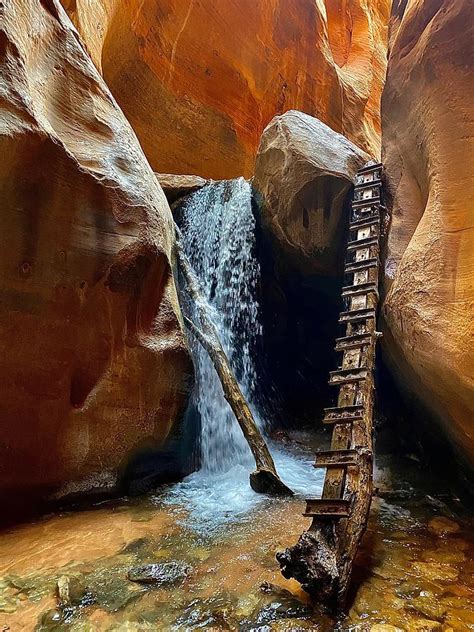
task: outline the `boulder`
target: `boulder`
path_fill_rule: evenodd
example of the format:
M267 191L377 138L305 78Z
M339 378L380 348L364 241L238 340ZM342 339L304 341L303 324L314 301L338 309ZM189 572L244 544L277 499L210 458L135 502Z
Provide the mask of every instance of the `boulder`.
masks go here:
M472 201L474 197L473 162L472 77L474 6L469 0L428 2L410 1L403 14L403 3L394 3L395 18L387 80L382 100L383 152L391 217L384 274L385 299L383 305L384 328L383 351L392 371L410 402L422 402L422 408L414 408L413 413L419 428L450 443L461 462L468 468L474 469L474 379L473 326L474 234Z
M263 229L279 252L279 256L288 266L309 273L335 274L341 261L341 251L344 234L347 228L347 218L343 214L348 194L351 190L356 172L370 157L343 136L335 132L319 120L298 111L290 111L273 119L262 135L257 156L253 184L261 211Z
M194 175L161 174L155 174L165 194L169 204L172 204L180 198L185 196L201 188L206 185L208 181L198 176Z
M196 173L206 178L221 179L252 175L258 141L264 128L274 116L290 109L298 109L316 116L373 155L380 152L380 99L386 68L387 31L391 0L323 0L267 0L261 3L250 0L114 0L63 0L93 59L133 127L154 171L173 173Z
M128 122L80 42L76 31L58 0L12 0L2 5L0 27L2 54L0 62L0 184L2 249L0 259L1 312L0 317L0 492L5 518L15 498L26 506L25 499L79 491L115 489L118 472L143 443L157 447L165 440L181 409L188 390L191 363L184 341L170 262L174 236L171 213L165 197Z

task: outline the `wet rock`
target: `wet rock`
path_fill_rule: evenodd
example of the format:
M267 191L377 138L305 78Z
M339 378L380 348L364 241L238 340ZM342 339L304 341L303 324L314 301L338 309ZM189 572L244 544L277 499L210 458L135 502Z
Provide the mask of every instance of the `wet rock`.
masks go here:
M271 626L271 632L303 632L306 630L310 630L314 632L316 630L331 630L334 628L324 628L320 625L319 619L317 628L311 620L306 622L296 619L283 619L285 620L277 621L273 622Z
M416 609L420 614L435 620L442 620L445 610L445 608L440 601L437 595L430 591L424 590L415 598L410 602L410 607Z
M237 605L235 611L236 616L240 619L248 619L251 615L256 609L261 600L261 598L258 594L254 593L250 593L243 598L239 600Z
M127 567L124 565L118 565L97 569L87 576L86 589L91 601L97 604L97 606L108 612L116 612L124 608L129 604L140 597L146 589L144 587L130 583L126 577Z
M465 555L462 551L458 551L454 549L448 548L439 548L437 549L430 549L426 551L423 551L422 556L423 560L427 562L435 562L443 564L456 564L461 562L465 560Z
M204 547L197 547L195 548L190 550L190 556L194 559L201 561L206 561L211 555L211 551L208 549Z
M403 629L392 625L386 624L376 624L372 626L369 628L370 632L404 632L404 630Z
M444 535L456 532L460 530L460 526L452 520L443 516L433 518L428 525L429 530L439 535Z
M185 609L183 615L178 618L176 622L180 629L200 628L207 630L234 630L235 626L232 621L232 612L235 606L234 599L229 595L223 594L207 599L196 599L189 603Z
M5 613L10 614L16 611L17 609L17 605L16 600L11 599L7 599L1 595L0 600L0 613Z
M40 630L54 630L59 629L63 622L63 616L60 610L56 609L51 609L46 612L41 616L40 623Z
M115 624L108 628L108 632L141 632L146 631L157 632L157 627L153 624L149 624L145 622L138 622L129 621L121 623ZM88 628L84 628L84 632L90 632L91 628L87 627Z
M150 539L142 537L132 541L125 545L119 553L126 554L141 554L145 552L150 548L151 544Z
M451 609L446 612L445 624L451 626L455 630L474 630L474 608L463 608L455 609Z
M433 580L451 581L457 579L459 575L459 571L455 568L443 564L432 562L414 562L412 566L413 571L422 578L432 581Z
M430 620L426 619L418 619L418 620L407 622L406 632L440 632L444 629L442 625L437 621Z
M62 576L58 578L57 585L57 592L59 603L63 606L75 606L80 604L85 596L86 590L84 586L79 579L75 577Z
M306 618L311 616L312 612L312 608L295 598L292 594L285 590L281 590L275 601L273 601L264 606L256 615L255 622L259 624L265 624L270 623L279 619L288 618Z
M152 584L161 586L166 585L172 585L183 581L189 573L191 569L189 565L183 562L177 562L173 562L154 564L147 564L135 567L128 571L127 576L130 581L145 584Z
M16 611L17 607L18 600L20 597L20 595L12 594L12 592L17 593L11 586L9 582L2 578L0 578L0 613L12 613Z

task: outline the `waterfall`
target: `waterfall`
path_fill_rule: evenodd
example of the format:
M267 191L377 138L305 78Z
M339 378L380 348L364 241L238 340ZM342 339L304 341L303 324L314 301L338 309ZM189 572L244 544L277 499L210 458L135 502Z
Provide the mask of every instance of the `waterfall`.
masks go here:
M260 270L255 255L255 221L251 206L251 186L245 179L240 179L211 183L188 197L181 208L182 216L183 247L198 277L213 320L233 371L261 429L263 425L253 404L256 387L256 372L252 357L252 351L261 332L257 295ZM220 381L206 352L197 341L193 341L193 353L196 369L195 403L201 418L201 469L213 473L226 471L237 463L246 464L252 462L250 451L232 412L224 397Z
M251 205L251 186L242 178L212 183L185 198L180 208L180 223L183 247L198 277L214 323L233 370L261 431L265 432L265 425L258 413L257 396L259 387L254 361L258 339L262 334L258 302L260 270L255 254L255 221ZM196 372L194 403L201 417L201 468L168 490L165 502L187 507L189 513L188 526L201 534L209 533L235 520L251 515L252 508L267 500L264 495L254 493L249 484L249 474L255 467L255 463L238 424L224 397L220 381L205 350L190 335L190 340ZM270 443L272 455L282 480L298 493L316 493L322 488L323 471L312 468L313 455L296 443L288 449ZM191 301L185 311L197 323Z

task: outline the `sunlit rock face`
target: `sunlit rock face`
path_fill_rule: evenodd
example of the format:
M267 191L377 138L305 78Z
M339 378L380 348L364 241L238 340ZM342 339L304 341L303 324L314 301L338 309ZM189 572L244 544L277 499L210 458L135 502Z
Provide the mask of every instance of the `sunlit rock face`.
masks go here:
M17 492L40 495L115 486L117 471L144 445L158 446L169 432L183 402L190 365L178 319L177 296L170 269L173 230L170 211L162 191L130 127L79 40L59 1L11 0L1 8L0 188L2 249L0 257L1 309L0 332L0 493L14 501Z
M387 295L384 302L385 334L383 345L394 372L407 391L422 401L440 422L443 432L466 463L474 467L474 375L472 315L474 262L472 152L473 120L472 94L473 6L470 0L426 2L411 0L403 13L396 2L387 81L382 101L383 156L391 199L389 203L392 219L388 240L384 282Z
M262 3L251 0L109 0L63 0L93 59L133 127L154 170L161 173L193 173L212 178L251 176L260 135L273 116L297 108L317 117L373 155L378 155L380 147L380 98L386 67L387 30L390 0L270 0Z
M260 208L263 229L278 251L280 259L288 266L308 274L322 273L335 275L340 267L344 234L347 228L347 221L342 213L357 170L369 160L369 156L344 137L334 131L317 119L296 111L290 111L274 118L263 133L257 156L253 185Z

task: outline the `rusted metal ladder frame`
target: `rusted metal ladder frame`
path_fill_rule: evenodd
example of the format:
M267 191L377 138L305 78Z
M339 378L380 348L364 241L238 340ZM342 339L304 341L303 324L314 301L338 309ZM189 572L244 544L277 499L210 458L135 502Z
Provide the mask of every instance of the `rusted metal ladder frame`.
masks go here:
M380 228L381 164L368 165L357 172L350 222L346 266L346 274L352 275L351 284L343 289L343 297L349 308L341 314L340 321L346 326L345 336L336 340L335 350L343 353L342 364L339 370L332 372L329 383L340 387L336 408L325 409L324 423L334 425L330 450L316 455L315 467L327 467L321 499L308 499L305 514L315 520L330 519L341 520L338 532L349 546L352 541L354 550L348 550L345 556L347 568L340 574L349 577L357 547L366 525L372 492L372 435L375 346L378 335L375 328L378 297L378 275ZM341 588L340 600L345 599L348 581ZM368 494L356 493L364 486ZM362 286L360 292L355 291L358 285ZM361 242L358 249L357 241Z

